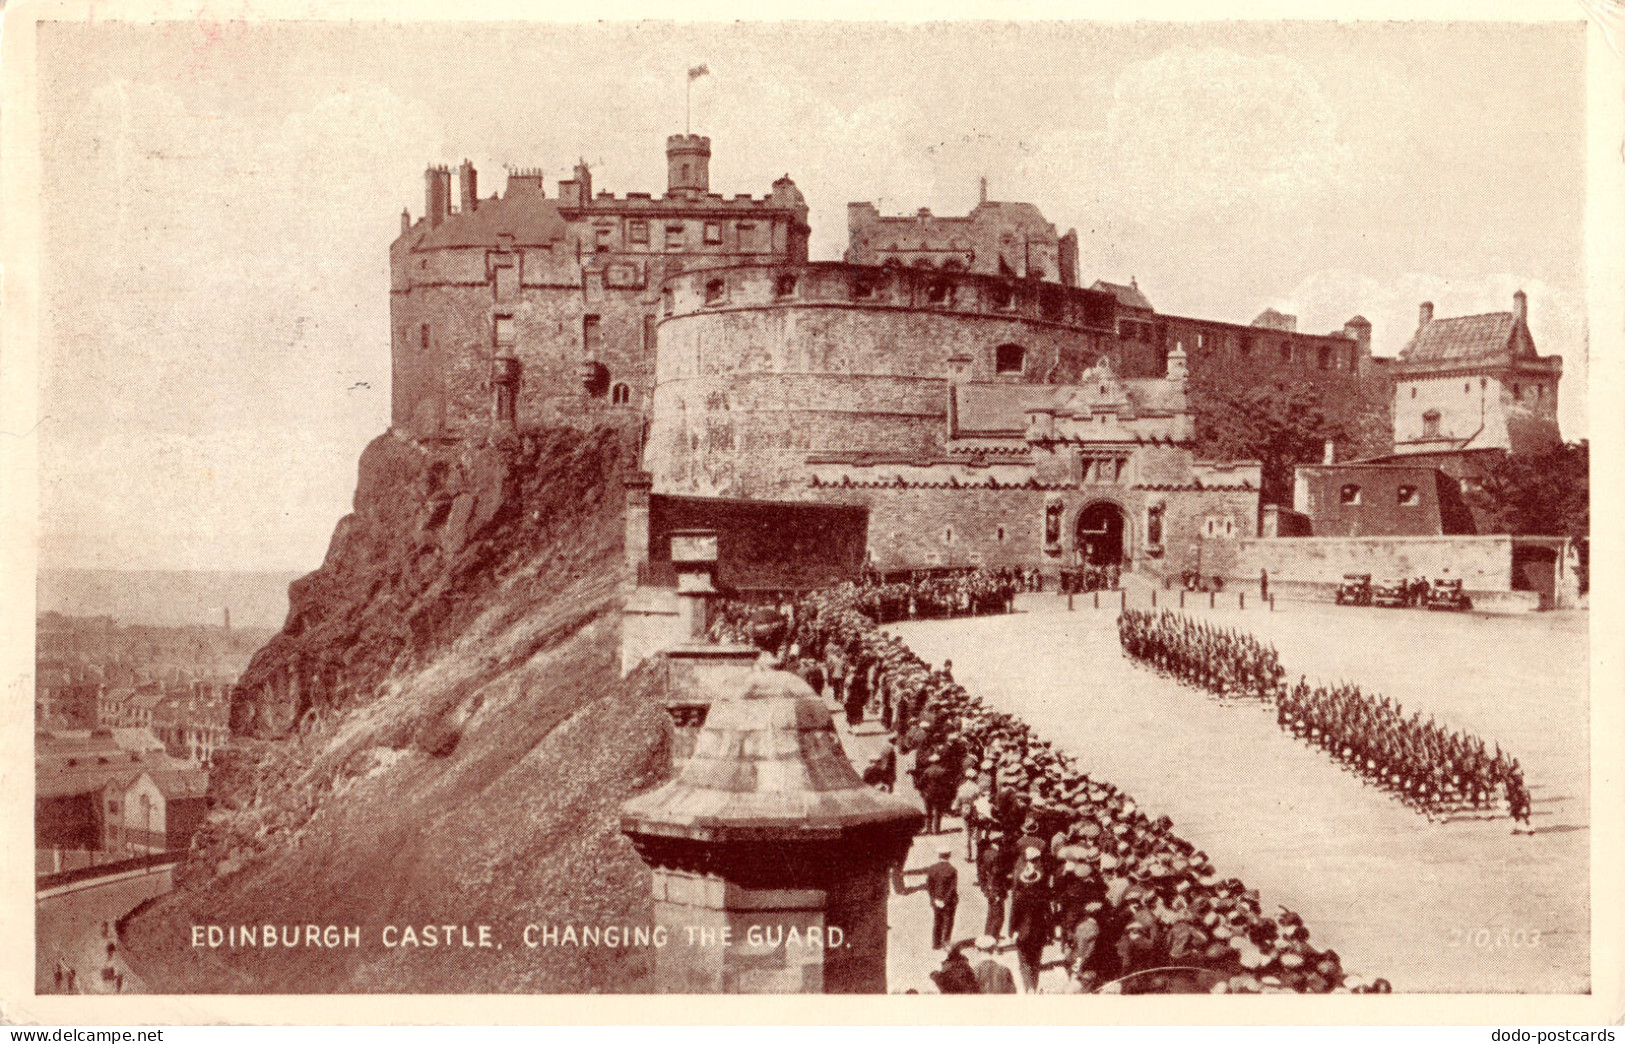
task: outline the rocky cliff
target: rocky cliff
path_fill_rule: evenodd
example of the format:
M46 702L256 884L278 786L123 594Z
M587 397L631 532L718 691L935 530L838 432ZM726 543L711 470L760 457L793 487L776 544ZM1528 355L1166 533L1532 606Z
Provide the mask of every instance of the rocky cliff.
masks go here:
M354 512L339 523L323 567L292 585L287 626L254 657L233 698L237 742L212 773L213 812L179 875L177 891L131 917L123 928L126 954L150 987L165 992L472 992L637 990L642 987L649 951L605 946L584 950L526 946L527 924L648 924L650 913L648 873L617 829L619 801L660 781L669 765L664 726L645 674L618 678L618 612L624 580L620 477L631 456L626 432L538 431L514 443L430 446L386 434L363 454ZM192 946L198 926L261 926L253 945ZM475 944L447 943L443 926L426 945L429 925L467 927ZM359 945L322 946L353 926ZM264 946L265 925L278 925L278 946Z

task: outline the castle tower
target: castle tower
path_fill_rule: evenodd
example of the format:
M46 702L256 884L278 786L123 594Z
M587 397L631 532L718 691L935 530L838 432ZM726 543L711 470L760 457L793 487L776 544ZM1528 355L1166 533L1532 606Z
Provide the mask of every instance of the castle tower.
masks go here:
M668 163L668 195L684 197L704 196L709 190L708 164L711 155L710 138L698 135L670 135L668 139L667 149Z
M1537 452L1561 441L1557 412L1562 356L1539 354L1529 330L1527 296L1520 290L1513 294L1511 311L1436 319L1431 301L1420 304L1418 330L1388 370L1393 383L1394 453L1450 453L1467 450L1497 450L1513 453Z

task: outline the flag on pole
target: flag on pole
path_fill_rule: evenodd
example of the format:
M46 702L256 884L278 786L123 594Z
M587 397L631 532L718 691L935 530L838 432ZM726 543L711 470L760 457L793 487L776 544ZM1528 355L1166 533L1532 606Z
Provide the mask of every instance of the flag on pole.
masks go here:
M709 70L706 64L702 64L692 67L688 71L688 80L692 81L698 78L709 74Z

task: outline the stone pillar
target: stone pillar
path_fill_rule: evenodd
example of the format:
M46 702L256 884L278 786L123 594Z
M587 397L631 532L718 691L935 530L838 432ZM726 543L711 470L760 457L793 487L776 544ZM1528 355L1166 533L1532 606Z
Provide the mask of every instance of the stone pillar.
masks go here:
M631 571L640 587L644 582L644 575L649 562L650 497L652 486L652 476L646 472L638 472L634 477L624 480L625 500L625 548L627 568Z
M722 595L713 582L719 557L719 534L713 530L674 530L670 535L671 559L676 572L682 642L703 643L707 641L712 619L712 603Z
M800 678L786 672L758 669L739 694L713 704L692 756L671 783L623 804L622 827L653 872L656 927L666 933L665 945L656 950L655 991L670 993L884 993L887 988L887 905L890 869L903 860L924 816L912 804L864 785L843 752L827 707Z

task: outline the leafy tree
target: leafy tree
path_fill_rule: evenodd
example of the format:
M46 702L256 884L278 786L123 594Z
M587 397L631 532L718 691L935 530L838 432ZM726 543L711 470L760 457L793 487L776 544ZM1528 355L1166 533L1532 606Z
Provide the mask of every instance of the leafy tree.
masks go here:
M1348 424L1329 409L1319 388L1305 381L1260 381L1246 385L1215 381L1192 382L1191 398L1196 420L1197 442L1205 456L1220 459L1255 459L1261 463L1261 501L1289 506L1292 500L1293 466L1321 461L1325 441L1342 442L1349 437Z
M1481 491L1488 505L1495 532L1528 535L1562 536L1583 541L1589 536L1589 445L1584 441L1555 445L1544 452L1506 455L1481 478Z

